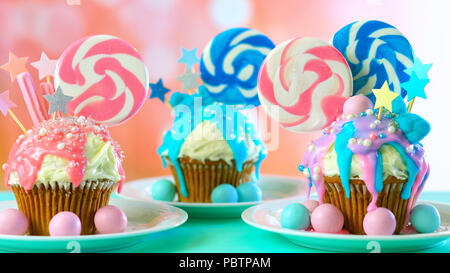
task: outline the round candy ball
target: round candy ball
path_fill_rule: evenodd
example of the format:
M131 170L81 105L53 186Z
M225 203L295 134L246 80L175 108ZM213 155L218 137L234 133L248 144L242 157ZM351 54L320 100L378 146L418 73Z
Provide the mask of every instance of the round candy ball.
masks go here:
M56 214L51 220L49 224L49 232L51 236L76 236L80 235L81 231L81 222L79 218L75 213L67 211L63 211Z
M316 208L320 205L318 201L316 200L307 200L302 203L309 211L311 213L313 212L315 208Z
M392 212L388 209L380 207L366 214L363 220L363 226L364 230L367 235L391 235L394 233L396 226L396 221L395 217Z
M153 200L164 201L173 201L174 198L176 193L176 188L175 186L170 180L166 179L159 179L153 184L152 189L152 196Z
M310 213L308 209L303 205L299 203L293 203L284 207L281 214L280 219L281 226L284 228L294 229L298 230L305 229L309 228L310 224Z
M238 202L238 193L235 187L234 187L230 184L221 184L216 187L213 191L211 195L211 199L213 203L231 203Z
M261 201L262 197L262 193L260 188L259 187L256 183L248 182L247 182L240 185L236 188L238 194L238 198L239 202L248 202Z
M316 232L327 233L336 233L341 231L343 227L344 221L344 217L342 213L338 208L333 205L329 204L323 204L315 208L311 215L311 224L313 228Z
M412 209L411 214L410 221L415 230L421 233L429 233L433 232L439 228L441 222L440 217L439 211L433 206L428 204L419 204Z
M0 234L15 235L23 235L27 232L28 228L28 220L24 213L19 210L15 209L7 209L0 212Z
M99 234L119 233L124 232L127 226L128 220L127 222L127 217L123 211L119 208L111 205L107 205L99 209L96 213L94 219L95 226Z
M345 115L356 114L358 115L363 112L369 109L373 108L373 104L371 100L364 95L360 94L348 98L345 102L343 106L343 112Z

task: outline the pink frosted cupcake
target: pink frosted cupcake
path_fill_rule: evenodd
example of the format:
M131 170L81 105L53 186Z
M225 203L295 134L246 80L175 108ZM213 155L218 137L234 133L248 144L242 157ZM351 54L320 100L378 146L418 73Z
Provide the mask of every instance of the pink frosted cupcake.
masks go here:
M94 218L95 212L100 208L108 204L110 195L115 185L120 187L125 178L122 166L123 154L119 146L111 137L105 125L97 123L89 119L68 117L55 120L47 120L37 125L26 134L20 136L12 148L7 162L4 166L5 174L5 183L10 186L16 198L19 209L28 217L30 224L29 233L33 235L49 235L48 225L54 215L62 211L71 211L78 215L82 223L82 234L95 234Z

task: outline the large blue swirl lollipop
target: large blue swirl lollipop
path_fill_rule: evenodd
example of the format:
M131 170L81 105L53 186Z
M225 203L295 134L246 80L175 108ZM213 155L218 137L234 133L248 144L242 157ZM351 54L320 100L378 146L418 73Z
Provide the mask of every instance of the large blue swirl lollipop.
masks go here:
M401 83L408 81L410 76L403 71L407 68L411 67L414 61L414 54L411 45L401 32L394 27L384 22L373 20L367 21L360 21L352 23L344 27L335 34L333 38L333 46L337 48L345 57L349 65L352 72L354 83L353 82L354 94L370 94L374 88L381 88L384 82L388 82L390 89L404 97L406 96L406 91L401 87Z
M200 63L200 70L204 88L211 97L215 100L226 104L247 106L251 105L256 106L260 105L257 90L257 78L260 67L267 54L276 46L269 38L258 31L246 28L231 28L217 35L208 43L203 52Z

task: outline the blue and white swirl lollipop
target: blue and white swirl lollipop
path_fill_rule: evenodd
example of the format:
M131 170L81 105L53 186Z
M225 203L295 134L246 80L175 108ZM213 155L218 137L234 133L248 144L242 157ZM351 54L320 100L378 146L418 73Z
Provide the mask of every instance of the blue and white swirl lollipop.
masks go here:
M260 105L257 90L257 78L260 67L267 54L276 46L269 38L258 31L246 28L232 28L219 34L210 41L203 51L200 63L200 69L203 85L210 96L215 100L226 104L247 106L252 105L256 106Z
M353 86L354 90L353 94L370 94L374 88L381 88L384 82L388 82L390 89L404 97L406 96L406 91L401 87L401 83L408 81L410 76L403 71L413 65L414 55L411 45L401 32L394 27L384 22L373 20L355 22L344 27L335 34L333 38L333 46L337 48L345 57L351 69L354 81Z

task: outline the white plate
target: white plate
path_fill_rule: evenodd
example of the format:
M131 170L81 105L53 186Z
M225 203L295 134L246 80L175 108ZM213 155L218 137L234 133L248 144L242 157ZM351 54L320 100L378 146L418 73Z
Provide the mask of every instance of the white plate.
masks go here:
M285 176L263 175L262 174L258 184L262 192L262 202L256 202L221 203L192 203L173 201L175 202L156 201L152 199L151 189L153 184L159 179L165 178L170 180L174 179L170 176L166 176L147 178L125 183L119 196L130 199L145 201L149 201L168 204L184 209L189 215L189 217L204 218L238 218L244 210L250 207L261 203L265 201L298 198L306 194L307 186L307 181L295 178Z
M120 207L125 213L128 219L128 225L125 232L113 234L54 237L48 236L30 236L0 235L0 251L17 252L74 252L78 253L83 252L101 252L120 249L136 244L143 240L148 236L152 234L174 228L184 223L187 219L187 214L183 210L164 204L154 203L114 198L110 200L109 204ZM0 211L9 208L17 208L16 201L0 201Z
M241 218L248 224L257 228L282 235L294 244L310 248L336 252L397 252L416 251L430 248L438 246L450 238L450 204L431 202L417 202L432 204L439 210L441 217L441 227L435 233L382 236L352 235L346 235L319 233L282 228L280 224L280 215L283 208L292 201L275 202L266 203L252 207L244 211Z

